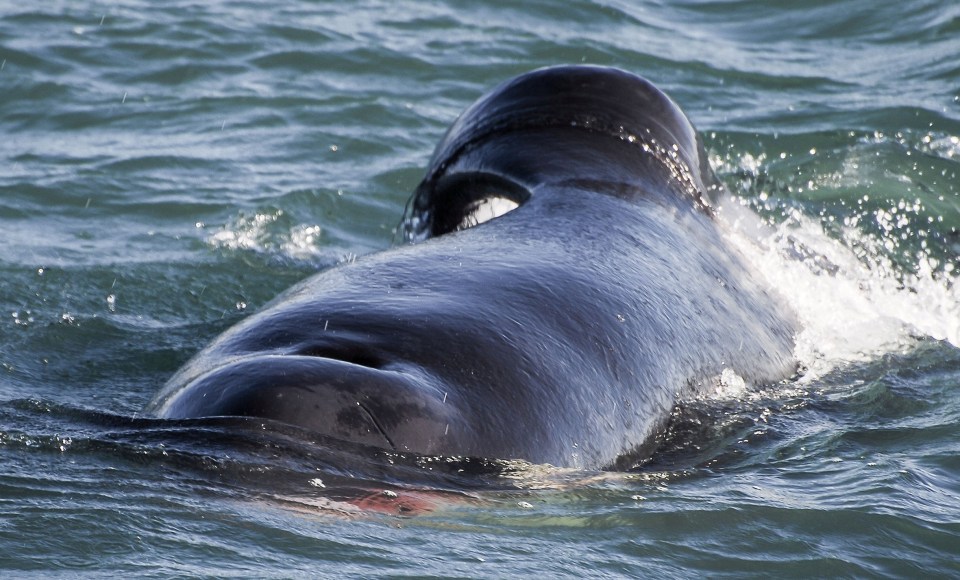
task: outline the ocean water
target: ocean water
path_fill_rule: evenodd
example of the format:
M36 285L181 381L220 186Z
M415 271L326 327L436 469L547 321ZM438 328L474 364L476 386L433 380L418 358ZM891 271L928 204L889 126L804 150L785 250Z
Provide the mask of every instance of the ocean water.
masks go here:
M4 577L150 576L229 577L502 577L523 574L559 577L956 577L960 567L960 3L929 0L708 0L524 2L405 1L293 2L0 1L0 574ZM502 80L537 67L564 63L614 65L645 76L672 95L702 132L714 166L732 194L719 215L726 234L791 302L805 324L796 351L805 373L781 385L745 386L731 376L715 394L681 404L654 460L635 473L576 472L516 463L493 479L467 460L396 458L392 476L282 428L258 433L232 421L170 424L140 416L142 407L170 375L204 344L299 279L319 270L395 244L404 206L443 131L471 101ZM369 490L368 509L356 509L331 490Z

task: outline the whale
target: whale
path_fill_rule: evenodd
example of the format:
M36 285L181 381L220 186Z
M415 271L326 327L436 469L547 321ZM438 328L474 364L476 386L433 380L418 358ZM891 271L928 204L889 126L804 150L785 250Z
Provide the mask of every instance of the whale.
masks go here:
M437 146L403 216L403 243L311 275L215 339L184 365L148 403L145 413L160 418L252 417L287 424L368 450L448 457L481 457L596 470L628 469L651 457L677 403L709 392L731 376L750 385L774 384L796 374L797 316L726 238L716 212L725 190L711 168L699 134L677 104L648 80L621 69L585 65L542 68L508 80L478 99L455 120Z

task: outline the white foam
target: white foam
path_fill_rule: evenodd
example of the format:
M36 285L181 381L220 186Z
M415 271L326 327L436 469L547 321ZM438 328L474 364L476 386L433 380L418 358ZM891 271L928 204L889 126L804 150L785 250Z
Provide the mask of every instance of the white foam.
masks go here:
M251 216L241 215L233 221L225 225L208 238L209 243L216 247L233 250L247 250L266 253L276 252L296 260L310 260L326 256L321 241L323 230L319 225L307 225L303 224L287 226L283 210L275 210L270 212L259 212ZM203 223L197 227L205 227Z
M269 242L270 226L282 216L282 210L270 213L257 213L252 216L241 215L231 223L227 224L209 238L209 242L216 247L235 250L248 250L263 251ZM197 226L202 227L203 223Z
M901 272L882 252L883 240L877 240L849 225L842 226L840 240L828 235L818 220L795 210L780 224L768 225L738 198L730 196L717 211L730 240L752 264L786 299L799 315L803 329L797 339L796 357L808 369L804 380L811 380L847 362L870 360L883 354L907 349L920 335L945 340L960 347L960 287L954 271L934 271L935 262L920 256L916 274Z

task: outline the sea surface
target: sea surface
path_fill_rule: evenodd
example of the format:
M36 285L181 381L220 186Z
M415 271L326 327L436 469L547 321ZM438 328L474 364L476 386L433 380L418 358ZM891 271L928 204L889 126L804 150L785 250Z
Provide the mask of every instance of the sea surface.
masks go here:
M927 0L430 1L0 1L0 576L5 578L144 577L730 577L960 577L960 2ZM537 67L567 63L609 64L643 75L668 92L696 123L731 197L719 214L727 236L787 298L805 325L796 350L805 372L784 384L750 386L729 379L716 393L681 403L654 459L634 473L579 472L512 462L495 477L467 460L396 457L383 474L296 432L224 421L170 423L142 416L141 409L172 373L203 345L296 281L322 269L395 245L405 205L443 131L469 103L499 82ZM355 485L371 494L360 508L333 492Z

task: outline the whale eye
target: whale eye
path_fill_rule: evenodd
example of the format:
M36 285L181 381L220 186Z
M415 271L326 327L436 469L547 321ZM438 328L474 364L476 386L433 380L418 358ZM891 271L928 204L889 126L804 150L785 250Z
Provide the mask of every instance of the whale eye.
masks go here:
M495 175L480 173L471 173L445 177L438 182L431 197L434 203L432 210L433 221L431 229L434 236L470 228L506 214L522 205L529 197L529 191L516 183Z
M515 200L497 195L491 195L470 204L465 210L466 211L461 222L457 225L456 230L461 230L478 225L505 214L520 206Z

